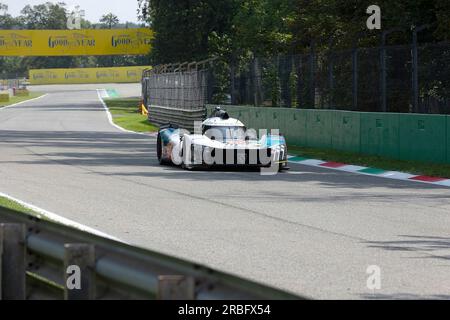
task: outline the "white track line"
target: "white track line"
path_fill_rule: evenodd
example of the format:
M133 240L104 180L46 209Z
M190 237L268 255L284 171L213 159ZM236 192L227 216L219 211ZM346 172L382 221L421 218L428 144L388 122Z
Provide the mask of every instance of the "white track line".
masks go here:
M68 219L56 214L26 202L4 193L0 192L0 197L8 199L21 205L26 208L30 209L37 214L38 218L42 218L43 217L51 221L70 227L101 237L124 243L124 241L105 233L98 230L76 222L72 220ZM0 108L0 111L5 109L14 107L21 104L42 98L49 94L45 94L33 99L23 101L15 104ZM111 117L109 110L105 109L108 111L109 117L107 118ZM124 130L124 129L119 127L119 129ZM102 103L104 104L103 100L101 99ZM112 119L110 121L112 124Z
M115 124L113 121L112 115L103 98L108 97L108 95L105 89L97 89L97 94L100 101L107 115L108 120L111 125L117 129L123 132L141 135L149 135L147 134L133 131L125 129Z
M40 96L32 99L26 100L10 105L4 107L0 107L0 111L3 110L10 108L15 107L17 106L25 103L34 101L45 97L49 95L48 94L44 94Z
M37 218L45 218L51 221L67 226L95 235L124 243L125 242L117 238L90 227L81 224L53 213L38 207L34 205L18 199L7 194L0 192L0 197L8 199L19 204L24 207L33 211L37 213Z

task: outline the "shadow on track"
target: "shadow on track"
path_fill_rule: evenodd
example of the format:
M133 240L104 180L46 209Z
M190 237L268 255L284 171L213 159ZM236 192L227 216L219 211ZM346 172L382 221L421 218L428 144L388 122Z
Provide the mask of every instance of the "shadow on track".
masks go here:
M114 172L104 173L112 176L137 177L156 177L176 180L181 179L196 181L244 181L271 182L282 181L288 183L308 183L312 182L324 187L333 188L366 189L379 188L404 189L407 197L407 190L450 190L445 187L409 182L399 181L299 165L291 164L293 174L286 172L271 176L260 175L259 170L251 169L247 170L228 168L197 170L192 172L188 172L174 166L160 166L156 158L155 145L155 138L150 136L130 134L121 132L83 131L22 131L0 130L0 145L9 145L20 146L30 150L40 158L27 161L13 160L0 160L0 163L33 164L51 165L55 162L88 168L95 171L95 167L115 167ZM423 198L448 198L448 194L423 194ZM388 194L382 196L388 198ZM395 199L400 195L396 194ZM334 194L330 194L331 199Z

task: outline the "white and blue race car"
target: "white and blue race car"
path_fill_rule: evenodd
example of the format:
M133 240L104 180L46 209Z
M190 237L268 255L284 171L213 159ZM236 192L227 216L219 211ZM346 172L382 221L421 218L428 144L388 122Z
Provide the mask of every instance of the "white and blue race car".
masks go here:
M284 137L278 134L266 134L267 130L260 132L259 139L256 130L248 130L243 123L237 119L231 118L226 111L216 108L211 116L205 120L194 134L190 133L171 124L160 127L157 140L157 156L160 164L166 164L179 165L188 170L200 167L206 168L219 166L254 167L267 168L277 172L288 169L287 164L287 146Z

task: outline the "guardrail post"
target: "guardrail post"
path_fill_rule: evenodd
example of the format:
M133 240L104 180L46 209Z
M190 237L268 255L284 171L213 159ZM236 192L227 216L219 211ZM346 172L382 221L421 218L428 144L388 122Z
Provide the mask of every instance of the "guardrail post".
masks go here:
M193 277L179 276L159 276L158 279L159 282L158 287L158 291L157 300L195 300L195 281Z
M65 244L64 269L64 282L65 286L64 291L64 296L65 300L91 300L95 299L95 289L96 285L95 280L95 245L79 244Z
M26 239L26 229L24 224L0 224L0 295L0 299L7 300L26 300L26 247L25 243Z

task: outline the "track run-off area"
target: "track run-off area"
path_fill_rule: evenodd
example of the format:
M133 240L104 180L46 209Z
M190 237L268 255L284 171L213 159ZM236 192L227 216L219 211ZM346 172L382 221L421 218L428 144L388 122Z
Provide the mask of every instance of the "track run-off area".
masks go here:
M44 97L0 111L0 191L28 203L130 243L202 264L311 298L332 299L450 298L450 188L406 181L392 180L323 168L291 164L291 171L273 176L262 176L258 171L214 170L189 172L175 167L160 166L156 158L155 137L124 132L111 125L96 89L114 88L119 96L139 96L140 84L126 85L105 85L42 86L30 89L48 94ZM381 289L368 289L368 266L379 266L381 273Z

